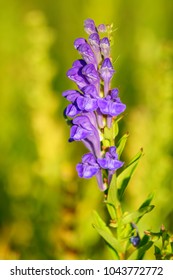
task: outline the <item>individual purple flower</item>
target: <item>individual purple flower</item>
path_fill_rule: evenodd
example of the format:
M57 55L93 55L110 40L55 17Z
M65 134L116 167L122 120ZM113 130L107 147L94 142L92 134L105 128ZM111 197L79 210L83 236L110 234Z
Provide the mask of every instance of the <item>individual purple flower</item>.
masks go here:
M82 90L84 94L85 95L89 95L94 98L99 98L99 94L95 86L96 85L91 84L89 85L88 85L82 89Z
M108 38L106 37L105 37L101 39L100 43L101 53L103 54L104 58L106 58L110 57L110 43Z
M72 67L76 67L81 68L85 66L86 64L86 62L82 59L78 59L80 60L75 60L72 65Z
M92 63L97 69L97 62L94 54L89 44L87 43L83 43L85 44L81 44L78 48L78 50L81 55L87 64Z
M82 158L82 163L77 164L76 168L78 172L79 177L84 178L90 178L94 176L98 171L100 167L99 166L96 160L96 159L92 153L87 153L89 154L85 154Z
M83 116L79 116L75 118L74 118L73 122L72 120L73 126L71 127L70 134L70 138L69 140L70 142L75 141L80 141L86 138L91 135L93 135L93 127L90 121L87 117Z
M86 43L86 40L83 38L78 38L74 41L74 45L75 49L79 49L77 48L82 44Z
M72 126L70 131L70 135L69 142L76 141L82 141L89 150L90 151L97 157L101 156L100 155L100 139L99 134L97 129L94 125L95 123L95 119L91 120L88 116L84 115L80 115L80 116L75 117L72 122L73 125ZM92 118L92 115L89 116Z
M98 105L100 110L102 114L110 116L116 116L120 114L126 109L126 105L121 102L119 97L118 96L118 89L114 89L110 91L110 95L109 93L105 98L102 98L98 99Z
M86 19L84 22L84 31L85 29L86 33L91 34L97 32L96 25L95 27L95 22L91 19Z
M80 96L81 94L79 91L75 90L67 90L62 93L63 97L65 97L68 101L75 102L76 98Z
M77 104L79 109L85 112L91 112L95 111L98 107L97 100L97 93L96 89L94 85L89 85L83 88L83 90L84 94L79 96L76 100Z
M90 84L99 84L100 80L99 74L98 73L95 68L93 64L88 64L82 68L82 74L86 77Z
M105 184L103 183L101 170L100 171L100 166L98 165L97 160L93 154L91 153L87 153L89 154L85 154L82 158L82 162L77 164L76 168L78 173L79 177L88 179L89 178L93 177L95 174L98 183L99 189L102 191L104 191L106 188Z
M105 153L105 157L103 158L96 159L99 164L101 168L106 169L113 171L115 171L121 167L122 167L124 163L119 160L118 161L118 156L116 152L116 147L112 146L113 147L110 147L108 152Z
M115 71L113 68L112 64L109 58L105 58L103 62L99 71L101 77L104 82L104 94L106 97L109 91L109 86L111 78L112 78Z
M103 33L107 31L107 28L105 24L100 24L100 26L99 24L97 28L98 32L99 32Z
M88 40L93 51L95 55L97 62L98 65L100 63L102 59L100 49L100 39L98 33L94 33L90 35L88 39Z
M72 102L72 104L69 104L64 111L65 116L71 117L71 118L75 116L80 113L81 113L81 111L78 107L76 103L77 98L82 94L79 91L75 90L68 90L64 92L63 91L63 95L67 100Z
M78 107L76 103L76 102L72 104L69 104L66 108L64 112L65 115L72 118L81 113L82 112Z
M114 71L112 64L110 60L110 58L106 58L106 60L105 58L102 64L99 73L100 71L100 75L104 82L108 81L109 82L113 76L114 72L115 74L115 69Z
M72 102L72 104L70 104L66 107L65 111L65 115L69 117L74 117L79 114L82 113L92 112L96 110L98 107L97 101L98 97L98 94L94 85L88 85L82 89L83 93L83 94L80 92L76 90L68 90L64 92L63 91L63 95L67 100Z
M80 89L81 89L88 84L89 84L89 83L86 78L82 73L81 71L82 67L73 67L67 71L67 77L76 83L79 88Z

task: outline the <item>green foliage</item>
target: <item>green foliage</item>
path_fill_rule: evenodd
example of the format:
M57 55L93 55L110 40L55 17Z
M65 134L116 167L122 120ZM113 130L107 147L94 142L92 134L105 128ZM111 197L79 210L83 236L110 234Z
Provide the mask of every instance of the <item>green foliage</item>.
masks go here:
M113 221L116 220L117 215L116 212L116 207L118 206L117 191L117 181L116 183L117 179L115 175L114 175L111 181L111 184L110 184L108 193L107 198L105 202L107 206L109 214L110 214L110 216Z
M94 227L97 231L104 239L112 248L115 252L118 257L118 253L123 253L123 248L119 241L114 237L110 229L106 225L104 221L101 218L95 210L93 213L93 225Z
M123 195L126 188L136 168L141 157L143 153L143 152L141 149L137 154L130 162L120 175L117 178L118 195L119 200L122 200Z
M123 225L124 224L127 224L133 221L139 221L139 219L145 215L147 213L151 211L153 211L151 210L155 207L153 205L149 205L149 206L142 207L141 209L141 206L138 210L125 215L122 220Z
M124 134L118 142L116 146L117 146L117 151L116 149L118 156L119 154L119 158L120 157L125 147L129 134L127 133L125 134Z
M162 226L159 232L155 232L147 231L144 233L150 238L151 242L155 242L154 249L155 258L158 260L172 260L173 258L173 236L167 231L163 225Z

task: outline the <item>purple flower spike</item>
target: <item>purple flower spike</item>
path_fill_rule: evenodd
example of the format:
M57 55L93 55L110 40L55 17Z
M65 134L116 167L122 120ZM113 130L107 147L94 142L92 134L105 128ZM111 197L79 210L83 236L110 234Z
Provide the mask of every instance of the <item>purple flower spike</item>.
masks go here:
M89 83L94 84L98 84L100 80L99 74L98 73L95 68L93 64L88 64L82 68L82 74L86 77L89 82Z
M118 156L116 152L116 147L110 147L109 150L109 152L106 152L105 157L101 159L97 159L97 161L99 164L101 168L106 169L113 171L115 171L121 167L122 167L124 163L118 160Z
M87 153L89 154L85 154L82 158L82 163L77 164L76 168L78 173L79 177L84 178L90 178L94 176L98 171L100 167L99 166L96 160L96 159L92 153Z
M106 58L103 62L99 72L100 72L100 75L102 79L106 82L107 81L109 82L111 79L115 71L113 68L112 64L109 58Z
M91 34L97 32L96 25L95 27L95 23L92 19L88 19L84 21L84 28L86 32L86 33Z
M110 44L109 35L111 35L112 29L112 25L99 24L96 28L95 23L91 18L84 21L84 29L89 35L87 39L81 37L76 39L74 42L74 48L79 52L81 59L75 60L71 69L68 70L67 75L68 78L75 82L79 89L77 90L67 90L62 94L70 103L66 108L64 112L66 119L71 118L69 122L71 125L69 142L76 141L82 141L85 146L89 151L89 153L83 156L82 161L77 166L79 177L86 178L90 178L95 175L100 190L103 191L109 187L113 176L116 170L124 164L118 158L116 151L116 147L109 147L105 138L108 137L110 142L114 141L113 135L107 136L104 134L105 128L112 128L114 117L119 115L126 109L126 105L122 103L118 95L118 88L111 89L111 80L115 72L110 55ZM103 35L101 40L100 33L107 32L107 35Z
M89 44L87 43L85 43L81 45L78 48L78 50L81 55L85 61L87 63L91 63L95 65L96 66L97 64L95 56Z
M104 57L104 58L108 58L110 55L110 43L108 38L106 37L104 38L100 41L101 54L102 53Z
M86 43L86 40L83 38L78 38L74 41L74 45L75 49L79 49L77 48L82 44Z
M87 85L88 84L89 84L85 77L83 76L81 72L81 68L77 67L72 67L74 68L69 69L67 73L67 77L76 83L79 88L80 89L81 89Z

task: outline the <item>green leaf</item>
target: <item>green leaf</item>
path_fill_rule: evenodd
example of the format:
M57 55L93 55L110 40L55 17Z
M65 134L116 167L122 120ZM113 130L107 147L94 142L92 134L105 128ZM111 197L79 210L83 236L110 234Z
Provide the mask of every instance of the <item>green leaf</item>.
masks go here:
M147 213L151 211L153 211L151 210L155 207L152 205L147 205L149 206L145 206L141 208L140 208L136 211L132 212L128 214L122 218L122 222L123 224L127 224L134 221L136 222L136 218L138 220Z
M123 249L120 243L113 235L111 231L106 225L105 223L101 218L96 211L93 211L93 217L94 221L93 225L95 229L96 229L100 236L102 236L105 241L115 250L117 254L123 252Z
M152 192L151 194L149 194L147 198L141 205L139 209L144 207L150 205L150 204L152 200L154 195L153 194Z
M119 157L120 157L124 149L125 145L127 141L127 139L129 135L127 132L126 134L124 134L118 142L117 145L117 150L116 150Z
M104 130L104 141L105 139L110 141L111 144L114 140L114 139L117 135L119 130L118 126L118 122L116 121L114 121L112 126L111 128L105 127Z
M108 190L107 201L106 201L109 214L110 214L112 220L115 220L116 218L116 208L118 201L117 196L116 175L115 173L112 178L111 183Z
M113 128L112 136L114 140L115 138L118 134L119 130L118 123L118 121L114 121L113 123L112 130Z
M120 174L117 178L117 182L118 192L119 200L121 200L125 190L134 172L143 153L143 152L144 151L140 150L127 166Z
M154 253L156 260L161 260L162 258L162 253L159 247L155 245L154 246Z
M143 246L139 247L139 249L135 250L128 258L128 260L142 260L147 250L149 250L153 244L153 243L154 242L150 241L148 242Z

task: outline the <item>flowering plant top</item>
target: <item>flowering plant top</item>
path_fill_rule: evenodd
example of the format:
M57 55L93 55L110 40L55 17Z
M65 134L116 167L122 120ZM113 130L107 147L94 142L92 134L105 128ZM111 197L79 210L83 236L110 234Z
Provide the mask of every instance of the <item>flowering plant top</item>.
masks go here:
M160 232L145 231L142 238L137 225L143 216L151 211L155 206L150 204L154 195L149 195L140 206L137 210L130 212L124 211L121 202L125 191L143 153L141 149L123 169L116 175L116 170L122 167L124 163L119 159L124 149L127 140L128 134L124 134L115 144L115 139L118 134L118 123L122 116L120 116L126 108L126 105L122 103L119 97L119 92L117 88L111 88L111 81L115 72L112 61L111 54L111 41L112 25L107 25L101 24L97 27L92 19L87 19L84 23L84 28L88 35L88 40L84 38L77 38L74 42L74 47L80 53L80 58L73 63L71 68L67 72L67 77L76 83L77 89L66 90L63 95L70 103L65 109L64 114L71 126L70 133L69 142L76 141L82 141L88 150L83 156L81 161L76 167L79 177L87 179L96 176L99 189L104 192L104 202L109 213L110 218L109 225L105 223L95 210L93 214L94 221L93 226L106 242L111 252L114 259L142 259L149 248L154 245L155 239L161 239L161 250L158 246L154 246L156 259L169 259L173 258L173 239L162 225Z
M113 67L111 56L111 43L110 36L112 31L110 26L101 24L97 27L92 19L87 19L84 23L84 29L89 34L88 41L84 38L77 38L74 42L74 46L81 56L81 58L75 61L67 72L67 77L76 83L78 89L68 90L63 92L63 96L71 103L66 108L64 112L66 117L71 118L70 142L75 141L82 141L89 151L89 153L84 155L81 162L77 166L78 176L85 178L90 178L95 175L97 179L98 185L101 191L103 191L108 188L111 182L112 176L118 168L122 167L123 163L118 158L113 138L114 122L117 116L121 114L126 109L126 105L122 103L118 95L119 93L117 88L111 88L111 81L115 71ZM109 137L105 136L109 130ZM106 32L107 36L103 36Z

